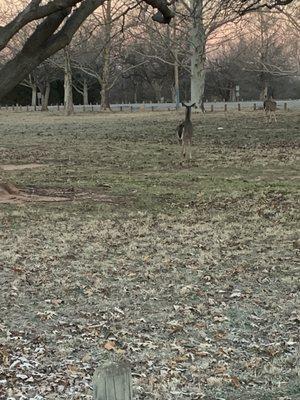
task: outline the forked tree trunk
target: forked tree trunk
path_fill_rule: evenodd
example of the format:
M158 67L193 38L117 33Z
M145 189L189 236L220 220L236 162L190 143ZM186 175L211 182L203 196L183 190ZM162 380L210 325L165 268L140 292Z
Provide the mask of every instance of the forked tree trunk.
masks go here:
M50 91L51 87L49 82L46 82L46 83L43 88L43 91L41 91L42 97L42 111L48 111L48 107L49 101Z
M67 47L65 47L64 50L64 62L65 60L64 67L64 102L65 114L68 115L72 115L74 112L73 96L72 75L71 64L69 52Z
M83 83L83 102L84 106L87 106L89 104L88 91L88 85L87 80L88 79L84 78Z
M191 5L193 12L192 18L191 43L191 102L196 104L197 108L201 108L202 101L204 93L205 81L205 67L206 55L205 51L206 43L206 37L204 25L203 20L203 0L192 0Z

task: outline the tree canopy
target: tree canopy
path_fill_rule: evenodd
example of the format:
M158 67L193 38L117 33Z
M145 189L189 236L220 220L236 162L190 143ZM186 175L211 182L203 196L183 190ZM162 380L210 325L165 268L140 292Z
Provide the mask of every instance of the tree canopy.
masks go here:
M35 21L36 25L32 33L28 36L22 49L0 69L0 97L4 96L8 93L42 62L61 49L68 45L79 28L84 22L96 9L104 4L106 0L53 0L46 3L41 0L31 0L11 21L0 27L0 51L4 49L16 34L29 24ZM172 5L178 0L145 0L128 1L129 9L133 5L152 6L155 10L152 19L159 23L168 24L174 16ZM242 15L248 12L256 10L262 7L272 8L289 4L294 0L241 0L237 1L229 0L223 0L228 3L231 3L235 11Z

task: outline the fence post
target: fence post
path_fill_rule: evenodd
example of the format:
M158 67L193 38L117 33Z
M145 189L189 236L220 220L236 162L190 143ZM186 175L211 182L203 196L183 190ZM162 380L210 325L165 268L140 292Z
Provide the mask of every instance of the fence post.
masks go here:
M214 107L212 103L211 105L211 112L215 111L214 110Z
M285 101L284 106L284 111L287 111L287 103Z
M238 111L241 111L241 105L242 104L238 103Z
M101 367L96 370L93 378L94 400L133 400L132 387L132 380L130 368L126 364L122 363L111 362L105 364Z
M225 102L224 107L224 111L227 112L227 104Z
M255 111L257 107L256 108L256 103L254 103L253 106L253 110Z

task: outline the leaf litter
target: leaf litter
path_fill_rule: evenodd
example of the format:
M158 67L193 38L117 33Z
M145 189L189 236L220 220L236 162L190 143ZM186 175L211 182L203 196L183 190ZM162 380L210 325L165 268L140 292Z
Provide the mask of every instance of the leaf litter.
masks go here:
M92 399L92 377L94 370L106 360L127 359L132 367L135 399L154 399L175 400L194 399L276 399L286 400L298 398L299 394L299 288L298 270L299 252L296 234L297 209L294 194L275 188L267 187L259 190L197 195L174 213L112 208L108 214L72 211L60 206L56 208L5 208L0 214L1 231L0 276L0 399ZM276 158L278 150L247 148L249 161ZM239 149L225 163L243 163L246 153ZM294 147L289 148L283 166L293 162ZM209 154L213 163L217 160L222 165L222 153ZM224 136L220 147L226 152L228 136ZM208 142L209 133L203 140Z

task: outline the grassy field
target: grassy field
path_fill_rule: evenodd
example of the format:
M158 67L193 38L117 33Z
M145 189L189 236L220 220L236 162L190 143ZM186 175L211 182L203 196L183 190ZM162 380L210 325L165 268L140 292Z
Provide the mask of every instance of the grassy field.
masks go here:
M173 112L118 114L90 114L68 117L52 114L0 113L0 182L10 182L27 194L62 196L68 201L0 203L0 302L0 399L91 399L91 379L94 369L108 359L127 359L133 370L135 399L173 399L240 400L298 399L300 394L299 373L299 245L297 229L299 209L299 165L296 158L299 153L300 114L288 112L278 115L278 123L267 124L261 111L246 113L193 115L195 130L192 162L181 166L175 128L183 116ZM34 163L42 164L39 168L17 169L13 166Z

